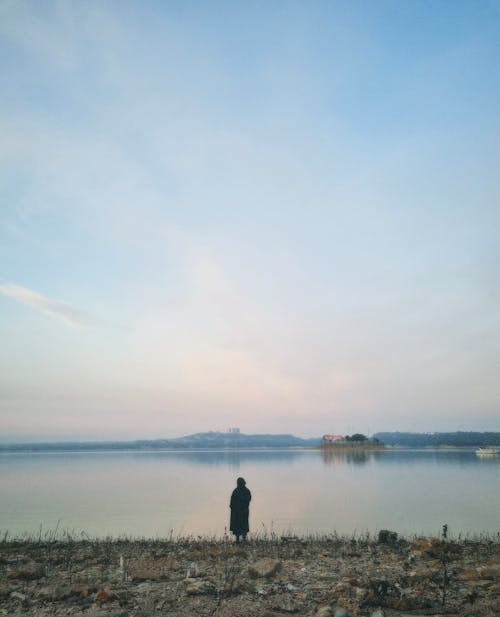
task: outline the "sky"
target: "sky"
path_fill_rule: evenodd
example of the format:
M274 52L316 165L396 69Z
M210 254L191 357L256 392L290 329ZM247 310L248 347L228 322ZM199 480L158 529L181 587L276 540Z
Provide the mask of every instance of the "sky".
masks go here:
M0 0L0 441L23 441L161 438L238 426L243 433L292 433L300 436L393 430L412 431L500 430L499 87L500 3L496 0L387 1L111 1L93 2Z

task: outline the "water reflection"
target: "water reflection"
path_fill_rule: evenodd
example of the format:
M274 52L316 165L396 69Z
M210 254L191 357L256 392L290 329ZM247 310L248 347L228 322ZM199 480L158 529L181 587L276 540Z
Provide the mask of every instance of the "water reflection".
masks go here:
M459 466L482 465L483 459L475 454L475 449L465 449L461 450L444 448L415 450L411 449L406 449L388 448L383 451L384 455L379 461L383 464L397 464L440 465L452 465ZM500 464L500 457L492 457L490 460L484 459L486 463L494 466Z
M364 465L377 456L383 455L383 452L378 451L352 450L343 449L341 450L336 450L333 448L326 448L321 451L323 462L328 465L337 464L344 464L346 463L356 465Z
M144 463L172 463L213 468L223 467L236 471L242 466L249 464L261 466L280 464L292 465L311 460L320 460L326 465L365 465L369 463L379 465L441 465L495 467L500 465L500 456L478 457L473 449L409 449L389 448L378 450L346 449L332 447L323 449L231 450L195 450L125 451L69 452L0 453L0 469L35 463L58 466L70 461L72 465L99 465L107 461L116 461Z
M298 464L302 461L313 459L322 460L325 465L339 464L364 465L368 463L386 465L467 465L495 466L500 464L500 456L494 457L477 457L474 449L463 450L447 449L423 449L419 450L390 448L377 450L349 449L339 449L332 447L319 449L245 450L165 451L145 452L132 452L124 454L127 458L131 456L138 460L157 460L176 461L193 465L200 465L211 467L223 466L236 471L246 464L264 465L273 464Z
M61 528L81 530L97 535L128 533L138 535L168 535L171 528L177 533L223 533L228 521L229 496L238 475L245 477L254 497L251 505L252 529L350 533L354 530L389 528L405 533L438 532L445 521L456 532L497 530L500 495L491 489L500 483L500 457L483 459L476 456L474 450L402 450L389 448L379 451L293 450L261 450L45 453L19 453L0 456L0 528L16 533L55 526L61 518Z
M168 458L173 460L182 461L192 464L199 465L219 466L222 465L237 470L242 464L251 463L262 465L277 462L291 462L307 454L311 454L316 455L316 452L307 452L299 450L222 450L218 451L197 451L167 452L159 453L161 458ZM158 453L153 453L153 457L157 457Z
M136 452L127 453L127 458L132 458L137 461L152 461L161 462L166 464L171 463L194 466L201 466L211 468L223 467L236 472L244 465L249 464L260 466L279 464L293 464L309 456L317 457L317 451L295 450L220 450L186 451L174 451Z

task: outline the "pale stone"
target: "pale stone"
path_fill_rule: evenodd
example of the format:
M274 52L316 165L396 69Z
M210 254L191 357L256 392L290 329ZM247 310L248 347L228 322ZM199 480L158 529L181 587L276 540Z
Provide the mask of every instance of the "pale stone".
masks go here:
M10 598L15 599L22 601L25 601L26 599L26 595L22 593L15 591L10 594Z
M270 558L263 558L249 566L248 571L251 577L267 578L272 577L281 567L281 562L277 560Z
M187 579L189 583L186 589L186 595L207 595L216 593L216 588L214 584L209 581L205 580L195 579Z

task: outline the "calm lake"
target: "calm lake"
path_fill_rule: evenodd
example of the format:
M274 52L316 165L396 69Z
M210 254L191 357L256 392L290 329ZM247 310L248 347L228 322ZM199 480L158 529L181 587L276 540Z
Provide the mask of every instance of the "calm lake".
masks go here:
M241 451L10 453L0 454L0 531L16 535L52 531L56 529L102 537L107 535L164 536L183 534L223 534L229 519L229 497L238 476L244 476L252 493L250 524L252 532L337 533L349 534L388 528L403 533L438 533L445 522L452 534L488 532L495 533L500 530L500 456L479 459L472 450L390 450L382 452L326 455L319 451L245 451Z

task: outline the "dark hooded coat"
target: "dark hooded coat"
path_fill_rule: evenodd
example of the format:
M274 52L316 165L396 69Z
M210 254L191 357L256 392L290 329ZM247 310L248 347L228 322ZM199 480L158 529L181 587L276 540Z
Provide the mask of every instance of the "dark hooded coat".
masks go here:
M251 498L251 494L249 490L244 486L237 486L232 492L230 504L231 511L230 524L230 531L237 535L243 535L249 533L249 505Z

